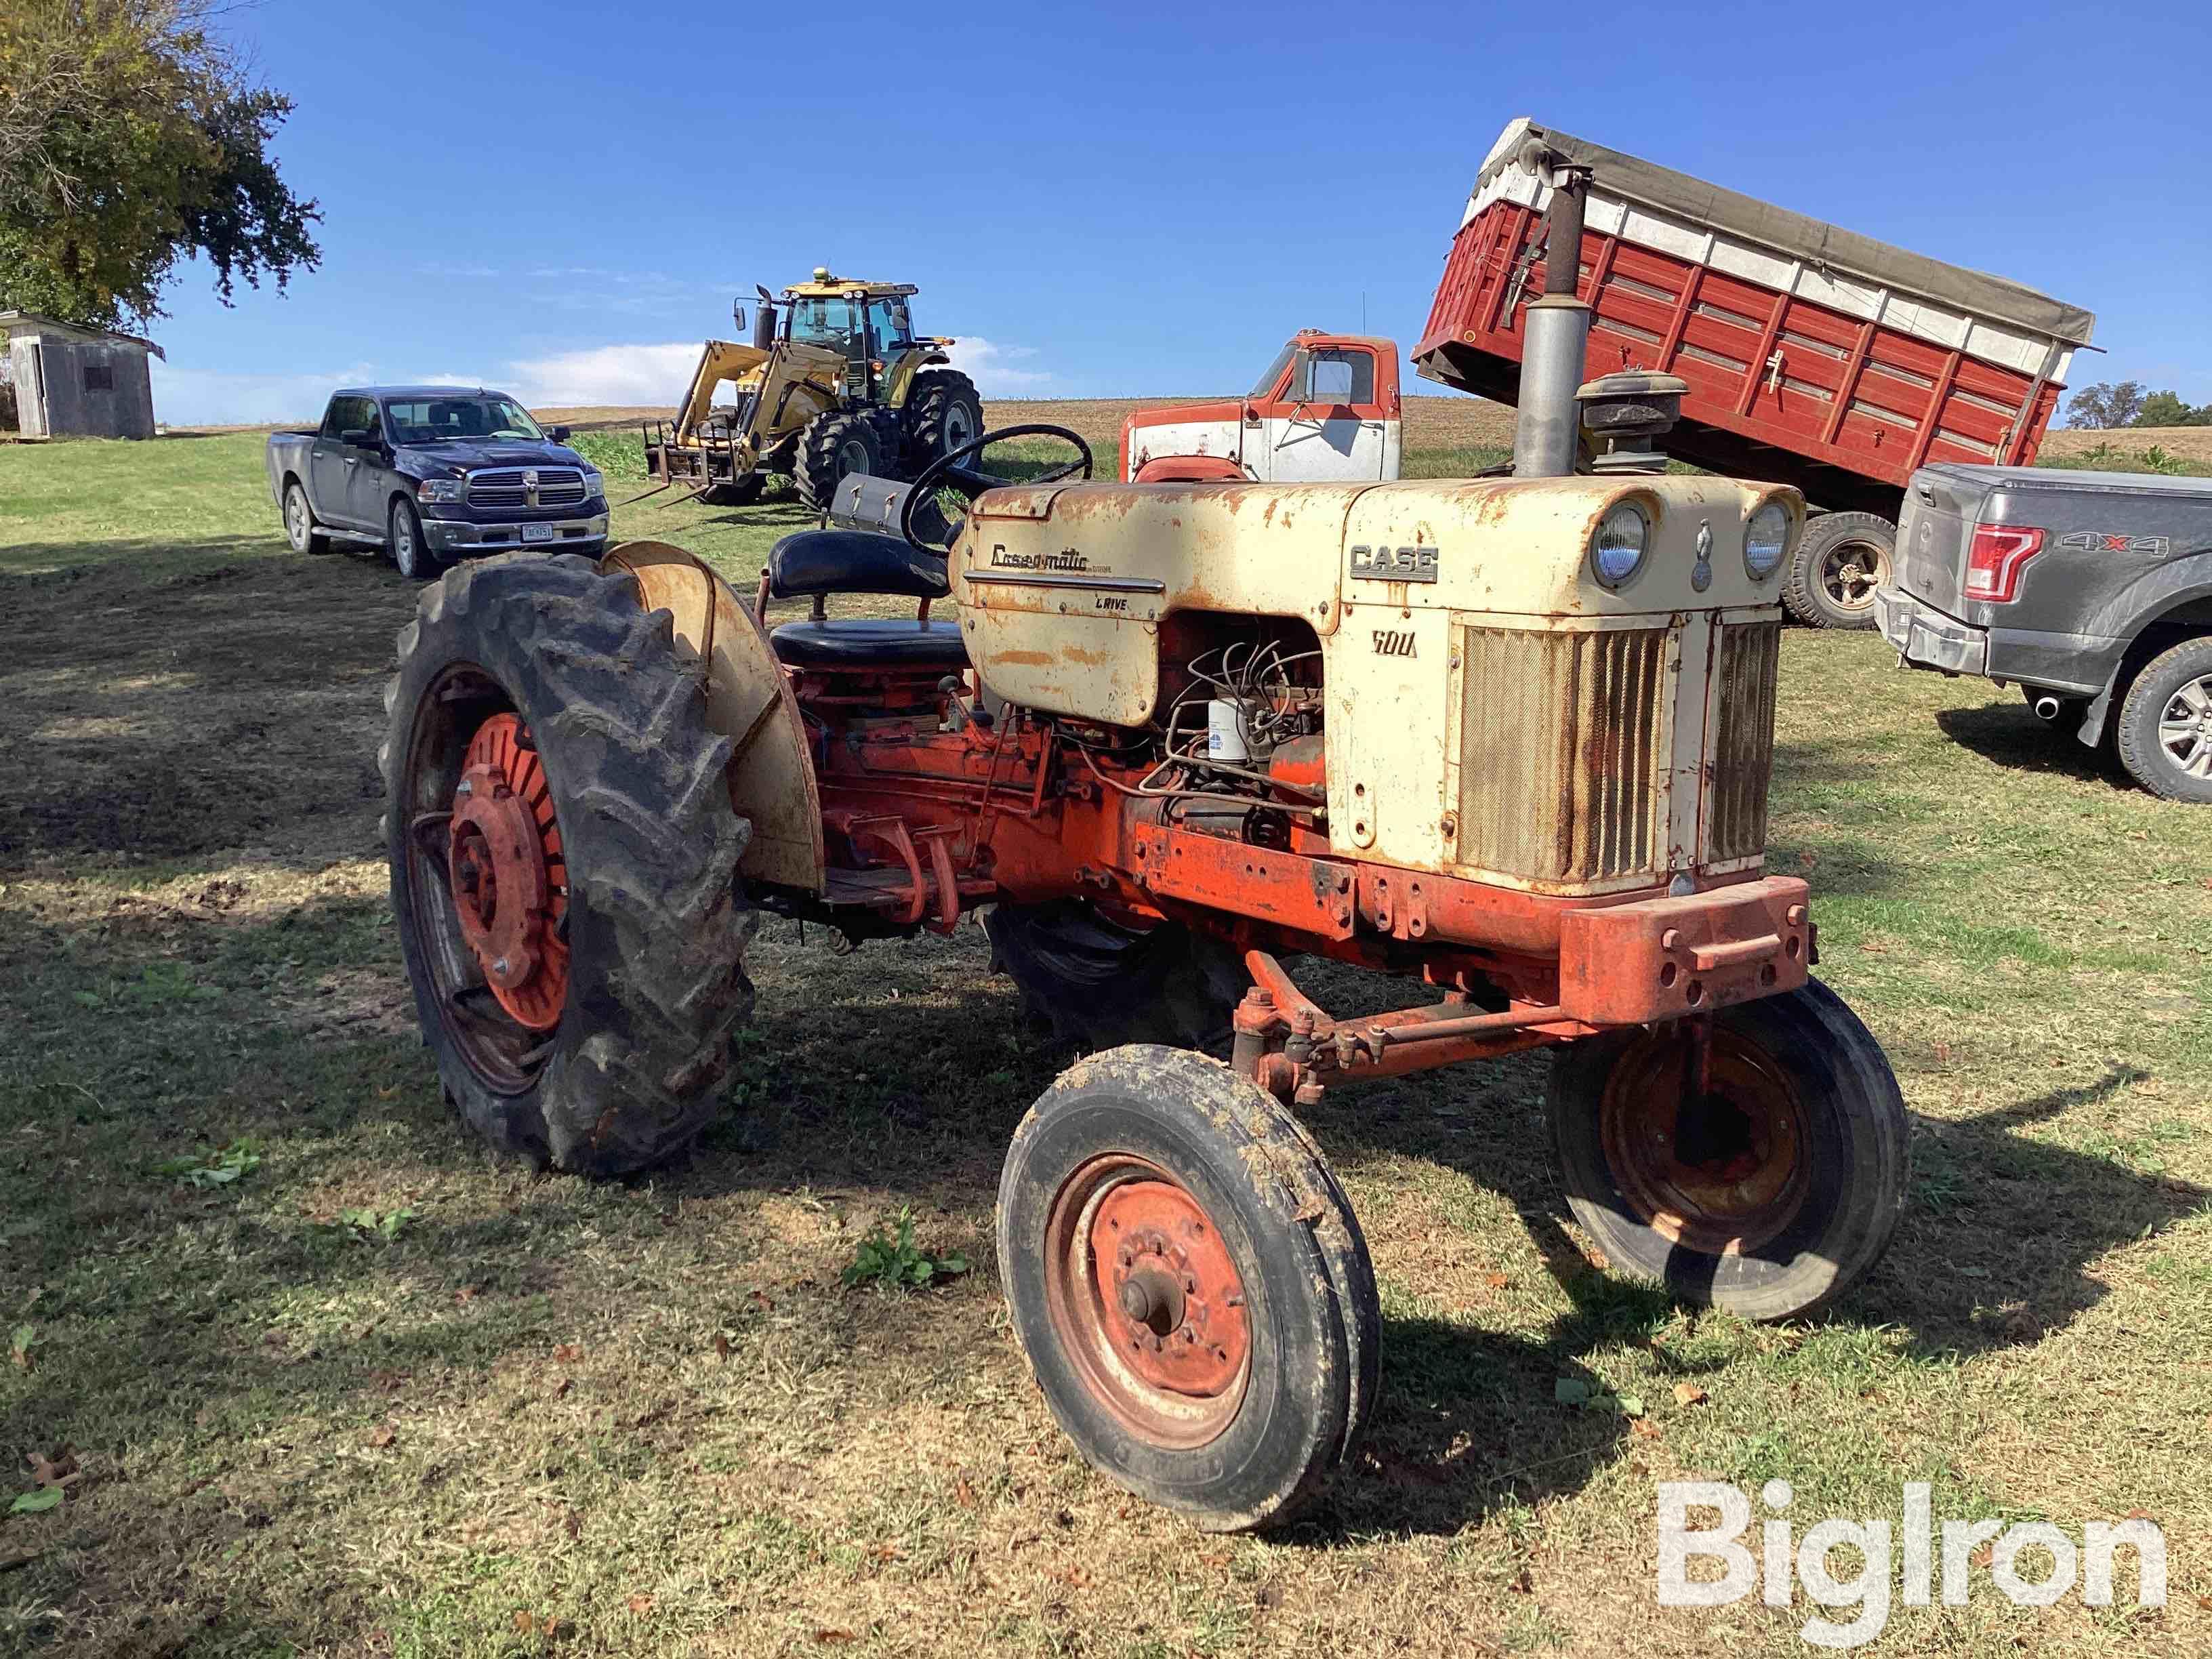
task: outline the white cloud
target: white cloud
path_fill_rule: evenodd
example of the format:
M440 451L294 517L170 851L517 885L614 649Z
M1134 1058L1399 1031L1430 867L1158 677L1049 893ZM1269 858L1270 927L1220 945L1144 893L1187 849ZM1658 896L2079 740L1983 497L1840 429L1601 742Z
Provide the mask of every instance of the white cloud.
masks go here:
M157 418L175 426L310 422L318 418L332 389L347 385L402 384L485 386L512 393L531 406L670 406L679 399L698 360L700 341L603 345L506 362L489 374L389 372L374 362L361 362L325 372L252 374L204 370L155 361L151 365ZM1036 356L1036 350L968 336L958 339L950 351L954 365L971 375L987 398L1048 395L1058 382L1050 372L1022 365Z
M1048 371L1021 368L1017 365L1038 355L1034 348L1002 345L979 336L957 337L949 353L954 366L969 374L984 397L1010 398L1037 395L1053 389L1056 378Z
M326 372L293 374L237 374L179 368L155 358L149 363L156 418L167 425L188 426L298 422L304 425L318 420L333 387L367 381L374 368L362 362Z
M699 359L702 343L696 342L604 346L512 362L499 386L535 407L593 405L635 406L672 406L680 399Z

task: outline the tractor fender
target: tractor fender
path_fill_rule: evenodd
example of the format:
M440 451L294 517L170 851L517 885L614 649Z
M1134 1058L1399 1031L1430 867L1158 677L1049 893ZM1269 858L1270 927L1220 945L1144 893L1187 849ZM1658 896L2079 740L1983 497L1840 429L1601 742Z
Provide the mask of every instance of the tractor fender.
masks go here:
M745 878L817 894L824 890L826 862L818 785L798 704L760 623L724 580L690 552L669 544L647 540L623 543L609 550L599 562L603 573L629 574L636 584L642 608L671 613L675 638L708 664L707 716L710 728L735 744L725 775L734 809L751 825L751 837L738 866Z
M951 356L941 346L930 346L904 352L893 364L884 385L883 401L887 407L902 410L909 399L915 377L924 367L951 364Z

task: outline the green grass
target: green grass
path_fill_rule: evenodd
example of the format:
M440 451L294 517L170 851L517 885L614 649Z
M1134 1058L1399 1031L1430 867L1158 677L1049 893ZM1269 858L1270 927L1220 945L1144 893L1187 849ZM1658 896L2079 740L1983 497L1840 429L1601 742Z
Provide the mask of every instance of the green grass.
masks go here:
M975 930L836 957L786 923L764 928L752 963L761 1000L725 1119L675 1168L600 1188L492 1162L457 1131L414 1033L375 833L381 684L415 590L366 555L295 559L281 544L254 436L0 449L0 1438L10 1459L73 1443L83 1472L57 1509L0 1518L0 1653L228 1655L815 1654L1795 1653L1807 1608L1662 1612L1650 1593L1655 1480L1788 1478L1798 1515L1894 1516L1902 1480L1932 1481L1939 1515L2160 1519L2171 1548L2171 1602L2160 1616L2011 1609L1984 1589L1966 1609L1895 1612L1880 1653L2201 1655L2212 1635L2212 1030L2202 994L2212 931L2201 813L2148 799L1986 684L1899 672L1876 640L1792 631L1785 645L1771 864L1813 882L1826 976L1892 1054L1914 1115L1914 1200L1886 1262L1832 1316L1779 1330L1686 1311L1589 1267L1553 1191L1535 1059L1372 1085L1310 1115L1364 1224L1385 1301L1385 1386L1365 1454L1315 1522L1276 1540L1210 1540L1119 1494L1073 1457L1026 1379L997 1294L991 1206L1007 1133L1066 1059L1030 1030ZM744 586L795 507L619 508L617 530L696 547ZM973 1268L902 1297L841 1282L867 1239L896 1242L902 1212L927 1254ZM1324 993L1346 1005L1374 989L1338 972Z

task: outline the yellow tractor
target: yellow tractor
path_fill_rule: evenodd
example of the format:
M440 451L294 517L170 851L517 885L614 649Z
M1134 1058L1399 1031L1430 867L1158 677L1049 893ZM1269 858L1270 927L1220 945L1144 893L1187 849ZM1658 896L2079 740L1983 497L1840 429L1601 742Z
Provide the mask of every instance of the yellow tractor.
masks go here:
M771 473L789 476L809 508L826 509L839 479L850 471L908 480L936 459L971 441L981 430L981 404L970 378L949 366L950 339L915 336L907 305L915 286L844 279L818 266L811 281L787 287L779 302L762 289L750 343L708 341L674 422L648 423L644 433L648 473L716 504L739 504L759 498ZM744 330L747 314L740 303L732 318Z

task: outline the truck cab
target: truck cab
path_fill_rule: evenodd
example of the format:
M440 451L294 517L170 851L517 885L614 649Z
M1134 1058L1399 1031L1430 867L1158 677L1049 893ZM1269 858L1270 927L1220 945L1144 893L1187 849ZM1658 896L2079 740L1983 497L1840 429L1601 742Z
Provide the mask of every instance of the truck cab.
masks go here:
M1243 398L1139 410L1125 418L1121 439L1122 478L1128 482L1159 483L1234 479L1287 483L1386 482L1399 478L1402 433L1398 348L1391 339L1303 330L1285 344Z

